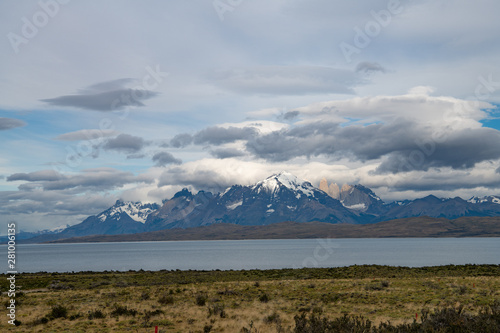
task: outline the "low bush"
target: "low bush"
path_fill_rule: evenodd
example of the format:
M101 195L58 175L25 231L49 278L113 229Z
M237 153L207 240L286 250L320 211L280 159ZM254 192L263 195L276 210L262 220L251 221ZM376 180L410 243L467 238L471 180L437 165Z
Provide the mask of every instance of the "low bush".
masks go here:
M50 319L62 318L66 318L68 313L68 312L67 308L61 305L55 305L57 306L53 306L51 310L47 316Z
M379 283L371 283L365 286L365 290L370 291L379 291L389 287L389 282L387 281L383 281Z
M281 323L281 321L280 317L278 313L275 312L270 315L267 316L263 318L264 323L268 324L275 323Z
M170 295L162 295L158 300L159 303L163 305L169 305L174 304L174 297Z
M206 304L207 299L207 295L203 294L199 294L197 295L196 296L195 301L198 306L205 306Z
M81 317L82 317L82 314L80 313L76 313L69 316L69 318L70 321L76 320Z
M220 318L225 318L226 316L225 308L223 304L213 304L208 307L208 315L209 317L213 315L214 316L220 316Z
M114 305L114 309L111 313L112 318L113 317L124 316L130 316L135 317L136 313L137 315L137 310L133 309L128 309L127 306L123 306L116 304Z
M380 323L378 327L373 325L371 321L360 316L351 316L347 315L331 320L317 316L313 314L309 317L304 313L294 316L295 324L294 333L331 333L335 332L364 333L375 333L398 332L412 333L429 332L441 333L464 332L500 332L500 301L494 303L481 309L478 314L473 314L463 311L463 307L453 308L445 308L431 312L422 309L420 322L414 321L412 324L406 324L392 325L390 322Z
M97 319L101 319L106 317L104 313L100 310L96 309L98 310L93 310L88 312L88 316L87 316L89 320Z
M158 315L162 314L166 313L165 312L159 309L157 309L153 311L145 311L145 316L150 317L158 316Z
M268 295L266 294L261 294L263 295L259 296L259 301L263 303L265 303L269 302L270 299Z

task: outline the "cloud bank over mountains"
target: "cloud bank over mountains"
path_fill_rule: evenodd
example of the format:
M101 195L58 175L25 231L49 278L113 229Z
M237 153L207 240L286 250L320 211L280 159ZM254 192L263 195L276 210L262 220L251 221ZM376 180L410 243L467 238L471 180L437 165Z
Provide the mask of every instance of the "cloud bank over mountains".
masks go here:
M227 2L232 9L220 14L210 1L175 2L154 0L146 6L140 3L111 1L99 5L71 2L61 6L43 27L32 19L45 12L37 0L0 3L0 33L6 37L0 47L5 65L0 68L0 136L0 213L8 220L23 221L25 230L43 229L80 222L81 217L98 212L119 199L158 203L182 189L221 191L233 184L248 185L284 169L317 185L323 177L331 182L367 185L385 200L421 197L431 193L445 197L500 194L500 72L497 64L500 53L500 22L496 17L500 4L492 0L465 2L438 0L357 2L313 0ZM26 19L36 27L37 32L27 36ZM347 57L341 46L350 45L356 50Z
M443 96L433 96L431 90L420 87L404 95L367 97L328 101L299 107L285 113L278 110L260 120L215 124L195 131L162 136L160 140L152 140L111 130L81 130L58 135L55 140L70 142L96 142L92 159L99 159L103 152L118 154L130 159L150 158L149 166L142 172L131 172L113 168L99 168L84 170L75 174L50 170L8 174L5 181L19 186L17 191L2 192L3 209L13 215L30 213L33 217L50 211L49 207L64 214L73 214L74 209L83 215L87 206L78 209L67 206L74 201L76 193L91 194L109 203L116 198L110 193L119 193L122 199L161 202L183 187L219 192L234 184L249 185L279 170L288 170L316 184L324 177L339 183L360 183L370 187L388 199L397 199L401 196L418 197L431 193L471 196L483 192L494 191L500 187L500 131L483 125L481 121L494 106L485 102L469 101ZM197 158L189 158L189 154L197 154Z

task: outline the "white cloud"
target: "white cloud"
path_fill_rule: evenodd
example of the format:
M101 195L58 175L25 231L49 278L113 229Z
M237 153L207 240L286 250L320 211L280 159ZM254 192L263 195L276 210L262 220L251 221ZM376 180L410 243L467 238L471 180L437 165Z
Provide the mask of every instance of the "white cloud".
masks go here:
M93 140L97 140L101 139L105 137L116 136L121 133L117 132L119 131L105 129L101 130L97 129L83 129L85 130L80 130L72 132L66 133L60 135L55 138L56 140L67 141L72 141Z
M217 72L213 77L216 83L227 89L246 94L281 95L324 94L354 94L353 87L364 81L352 71L325 67L313 66L258 66L260 67L236 69Z
M447 96L429 96L433 88L425 87L413 87L407 94L390 96L356 97L351 99L330 101L317 103L303 107L295 108L303 115L315 118L319 116L335 122L346 122L345 118L359 118L361 123L368 123L380 121L387 122L398 118L405 119L410 119L420 124L427 124L439 128L449 128L449 130L457 130L467 128L476 128L482 126L479 120L486 118L487 114L483 109L496 108L492 104L482 101L474 100L470 101Z

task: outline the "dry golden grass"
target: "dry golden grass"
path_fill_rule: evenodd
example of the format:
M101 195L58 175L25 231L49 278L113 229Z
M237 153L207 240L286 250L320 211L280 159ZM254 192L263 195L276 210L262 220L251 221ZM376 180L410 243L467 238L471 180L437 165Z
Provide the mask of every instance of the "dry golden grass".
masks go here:
M245 281L189 283L146 286L127 286L105 285L86 289L80 288L61 290L40 289L34 292L24 291L24 295L18 296L17 318L22 324L16 328L8 324L4 313L0 325L1 332L154 332L154 326L158 325L161 332L292 332L295 325L294 316L303 312L320 314L329 318L334 318L346 314L361 315L377 323L384 321L395 323L411 322L423 308L431 309L463 304L466 310L473 312L500 296L500 276L489 276L441 277L370 278ZM42 323L42 318L49 318L53 306L63 306L68 309L66 318L55 318ZM136 316L128 315L111 316L117 304L137 311ZM96 310L102 311L106 317L101 319L88 319L88 313ZM206 300L204 305L197 305L197 296ZM7 295L2 295L2 305L8 300Z

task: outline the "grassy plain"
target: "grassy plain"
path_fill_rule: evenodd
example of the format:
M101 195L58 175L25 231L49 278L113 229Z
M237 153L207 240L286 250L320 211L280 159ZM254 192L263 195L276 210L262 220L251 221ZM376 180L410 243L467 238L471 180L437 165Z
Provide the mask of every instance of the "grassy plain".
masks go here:
M473 265L414 268L369 265L335 268L229 271L155 271L52 273L21 274L17 276L16 315L21 324L15 328L7 323L7 316L3 313L0 325L1 332L154 332L154 326L159 326L161 332L294 332L296 323L293 317L303 314L331 319L345 315L362 316L377 324L389 321L394 324L412 323L416 315L438 309L463 306L463 311L473 314L500 299L500 265ZM5 274L0 277L0 286L3 292L1 300L4 306L9 299L5 292L8 288Z

